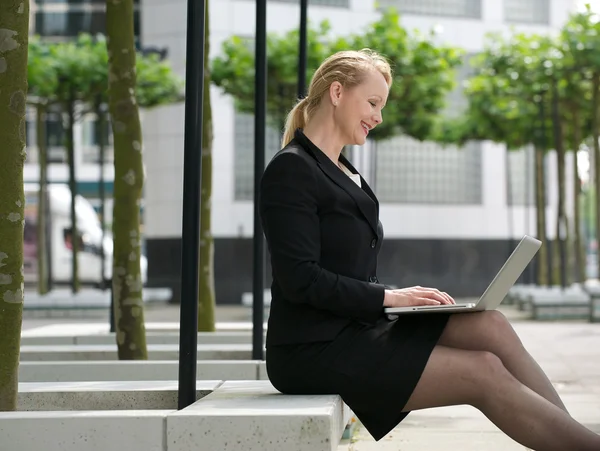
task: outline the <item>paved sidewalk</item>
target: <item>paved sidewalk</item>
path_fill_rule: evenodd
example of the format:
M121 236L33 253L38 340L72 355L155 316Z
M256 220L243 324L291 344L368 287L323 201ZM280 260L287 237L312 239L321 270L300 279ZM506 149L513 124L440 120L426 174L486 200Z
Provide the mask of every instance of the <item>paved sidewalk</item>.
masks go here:
M531 322L521 319L518 314L509 308L506 312L526 347L546 372L555 385L572 416L592 430L600 433L600 325L581 322L561 322L551 323ZM481 451L514 451L526 449L505 435L477 410L468 406L457 406L413 412L396 428L379 442L375 442L364 428L358 427L351 442L347 441L341 444L338 451L435 451L440 450Z

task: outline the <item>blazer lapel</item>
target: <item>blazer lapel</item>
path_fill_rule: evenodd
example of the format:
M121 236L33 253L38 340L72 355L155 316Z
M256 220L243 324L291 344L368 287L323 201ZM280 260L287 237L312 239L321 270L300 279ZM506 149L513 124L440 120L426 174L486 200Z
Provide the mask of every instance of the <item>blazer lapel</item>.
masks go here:
M296 132L296 138L302 146L305 149L315 157L321 170L334 182L348 193L353 199L361 212L370 225L376 235L378 232L378 219L379 205L376 197L366 182L361 175L361 188L318 148L298 129ZM352 172L357 174L356 170L346 158L341 155L339 160Z

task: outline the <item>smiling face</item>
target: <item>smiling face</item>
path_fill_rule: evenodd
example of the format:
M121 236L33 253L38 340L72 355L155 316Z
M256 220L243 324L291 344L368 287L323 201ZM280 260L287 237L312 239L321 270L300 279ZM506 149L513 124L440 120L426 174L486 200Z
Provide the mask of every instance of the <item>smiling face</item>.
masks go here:
M369 131L382 122L382 110L387 100L389 88L384 76L378 70L370 70L361 84L351 88L344 88L338 81L331 84L330 95L334 108L334 116L337 127L340 131L345 145L363 145L366 141Z

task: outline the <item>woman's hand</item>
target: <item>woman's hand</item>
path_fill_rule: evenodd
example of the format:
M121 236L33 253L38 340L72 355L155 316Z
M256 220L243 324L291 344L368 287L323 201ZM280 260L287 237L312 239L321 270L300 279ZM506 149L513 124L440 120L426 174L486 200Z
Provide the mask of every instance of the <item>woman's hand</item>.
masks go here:
M416 286L407 288L388 290L385 291L384 303L384 307L401 307L427 305L432 305L455 304L454 299L444 292L441 292L434 288Z

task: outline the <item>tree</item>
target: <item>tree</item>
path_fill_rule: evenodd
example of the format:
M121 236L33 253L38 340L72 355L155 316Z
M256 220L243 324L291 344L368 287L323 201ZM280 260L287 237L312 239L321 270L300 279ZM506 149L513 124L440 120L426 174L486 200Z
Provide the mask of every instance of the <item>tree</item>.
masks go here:
M267 37L267 77L269 81L267 88L267 122L277 130L283 131L286 117L297 96L298 77L297 70L299 39L299 31L295 29L281 35L270 33ZM211 79L216 86L222 88L224 92L233 96L237 110L244 113L254 114L254 89L255 67L254 48L250 40L234 36L222 43L222 55L216 56L211 63ZM307 82L322 62L331 52L327 35L330 29L329 23L323 20L318 27L307 26Z
M580 145L590 131L593 137L594 167L594 174L599 174L600 164L600 147L599 143L600 135L600 116L598 112L600 97L600 65L598 49L600 42L598 16L591 11L590 7L586 4L586 9L582 12L571 15L561 32L564 53L568 59L567 65L570 69L566 76L568 81L567 108L570 116L571 128L572 148L576 155ZM585 280L585 252L579 235L580 229L580 213L576 210L574 225L576 231L575 240L575 248L577 256L578 275L580 281ZM575 172L575 205L579 205L578 199L580 191L579 176ZM596 240L599 229L600 216L596 215ZM596 200L600 191L600 185L596 180Z
M512 35L508 40L499 34L489 34L484 50L472 60L474 75L466 82L465 90L468 100L468 106L464 115L437 123L434 139L441 142L462 144L470 140L490 140L505 144L508 149L519 149L531 144L535 150L535 178L537 235L543 239L546 235L545 209L544 155L548 147L546 136L549 122L547 113L548 95L548 84L544 74L539 70L542 66L541 53L536 51L540 46L541 36ZM549 283L546 246L541 247L538 258L538 283L543 284Z
M0 2L0 87L0 142L2 146L0 153L0 332L0 411L16 410L18 387L18 371L23 301L23 231L24 204L23 167L25 158L26 134L27 63L28 55L29 2Z
M72 224L70 233L72 250L72 292L78 292L80 285L78 275L78 253L80 245L80 236L77 226L77 217L75 213L75 208L77 192L75 161L74 125L83 115L83 111L76 109L81 102L88 99L97 79L96 73L102 69L95 65L94 54L88 51L89 36L80 35L77 41L53 44L50 48L50 54L54 62L58 83L56 91L57 101L61 106L65 116L66 146L69 169L69 185L71 193L71 220Z
M142 157L142 135L136 93L136 55L134 43L133 20L133 0L124 0L117 2L108 0L106 4L107 18L107 48L109 59L108 71L109 91L109 108L114 139L115 178L114 186L113 233L114 240L112 285L114 301L114 316L116 328L119 359L125 360L140 359L147 359L140 261L141 252L140 231L140 204L144 179L144 173Z
M333 45L332 50L371 48L386 57L393 69L393 84L389 94L384 114L385 121L369 133L369 139L380 141L399 135L407 135L421 141L428 139L432 136L437 117L444 107L447 95L454 86L455 70L461 63L464 53L460 49L432 42L433 34L424 35L415 31L410 35L401 24L399 15L394 9L388 9L379 19L368 26L363 32L339 39Z
M210 83L211 77L208 58L209 52L209 3L207 0L205 18L204 64L205 70L203 83L204 97L203 95L202 156L201 193L200 251L199 286L198 331L215 331L215 301L214 278L214 242L211 231L212 168L212 145L213 137L212 112L210 96Z
M37 231L38 293L45 294L48 290L48 267L49 263L47 249L46 223L47 207L47 147L46 118L49 106L56 101L55 94L58 82L53 60L49 55L50 51L49 46L40 41L38 37L31 37L28 46L28 88L29 92L28 103L34 106L36 110L36 135L38 154L39 176L39 184L37 212Z

